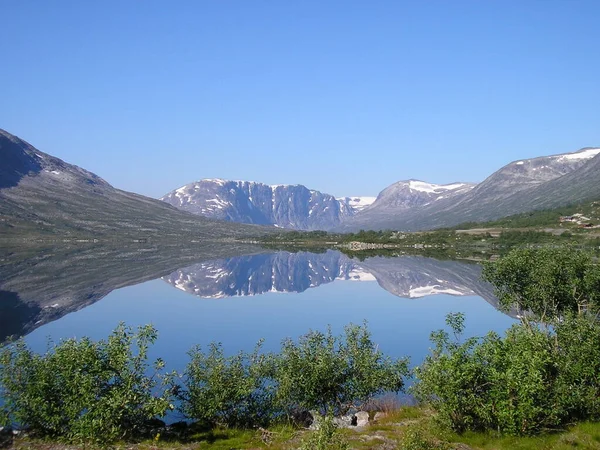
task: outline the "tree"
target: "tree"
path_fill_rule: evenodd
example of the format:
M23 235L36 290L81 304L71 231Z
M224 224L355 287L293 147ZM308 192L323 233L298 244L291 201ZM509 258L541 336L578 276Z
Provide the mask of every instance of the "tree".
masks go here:
M498 261L485 263L483 270L483 279L493 284L501 307L505 310L516 309L524 320L527 320L527 314L533 314L535 320L546 321L572 313L581 314L586 311L595 313L600 305L600 267L593 263L591 255L586 252L567 247L530 249L514 249Z
M336 414L344 414L352 408L357 409L375 395L390 391L397 392L403 389L404 379L408 374L408 361L404 359L393 360L385 356L376 348L366 324L362 326L354 325L347 325L343 336L334 336L330 329L325 333L313 330L300 338L298 343L288 339L283 342L281 352L276 359L275 381L277 385L277 399L284 409L289 411L298 407L310 410L317 410L323 415L330 411Z

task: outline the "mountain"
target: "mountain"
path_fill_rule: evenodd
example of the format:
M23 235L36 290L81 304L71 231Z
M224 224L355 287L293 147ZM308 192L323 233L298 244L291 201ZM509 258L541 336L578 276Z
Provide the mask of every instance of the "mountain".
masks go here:
M379 228L379 223L386 223L391 219L409 214L425 206L435 204L441 200L454 198L470 191L476 186L474 183L458 182L444 185L440 185L412 179L395 183L382 190L373 203L342 223L340 229L351 230Z
M349 208L355 212L358 212L371 205L375 201L377 197L361 196L356 197L343 197L337 198L337 200L346 204L348 208Z
M591 149L589 153L595 152L597 155L580 167L560 177L516 193L504 199L498 203L498 208L507 212L507 215L540 209L549 209L572 204L582 203L588 201L600 199L600 149Z
M343 219L354 214L355 209L361 209L369 200L362 197L338 199L328 194L309 189L301 185L268 185L261 183L245 181L231 181L219 179L204 179L186 185L163 196L161 200L185 211L211 218L243 223L267 225L300 230L328 230L340 224Z
M456 225L464 222L492 220L509 215L541 208L559 206L593 197L593 180L600 180L592 162L600 152L600 148L585 148L577 152L519 160L506 165L479 184L466 191L426 204L419 208L408 210L389 209L382 208L375 210L377 202L344 224L344 230L365 228L384 229L421 230ZM591 163L590 169L584 169Z
M144 238L181 240L231 238L257 235L267 233L266 229L210 220L186 213L157 200L116 189L96 175L38 150L26 142L3 130L0 132L0 239L76 238L81 239L135 239Z

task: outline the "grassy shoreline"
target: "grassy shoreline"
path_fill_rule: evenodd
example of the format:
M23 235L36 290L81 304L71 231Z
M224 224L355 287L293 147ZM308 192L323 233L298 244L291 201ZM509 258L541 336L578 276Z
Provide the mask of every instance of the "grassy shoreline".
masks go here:
M340 437L348 444L348 448L360 450L373 449L389 450L393 449L474 450L564 450L576 448L589 449L600 449L600 422L584 422L564 430L549 432L536 436L517 437L500 435L492 432L468 432L460 435L442 430L436 425L433 412L428 408L420 406L398 408L388 412L386 417L359 429L340 429ZM210 430L191 432L188 437L178 439L163 435L141 442L119 442L107 448L136 450L146 450L171 449L175 450L200 449L225 450L238 449L258 449L287 450L298 449L313 431L292 427L288 425L276 425L267 429L268 433L260 429L215 428ZM21 435L4 442L5 448L43 450L103 449L108 446L89 444L85 446L64 444L57 441L36 439Z

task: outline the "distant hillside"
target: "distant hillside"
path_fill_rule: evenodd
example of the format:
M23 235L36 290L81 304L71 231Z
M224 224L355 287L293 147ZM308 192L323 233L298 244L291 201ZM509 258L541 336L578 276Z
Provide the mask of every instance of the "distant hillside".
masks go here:
M580 228L586 225L591 225L595 226L600 225L600 200L596 201L592 201L550 209L536 210L504 217L496 220L483 222L465 222L450 228L460 230L479 228L541 228L539 227L555 228L559 226L563 228Z
M444 185L440 185L413 179L394 183L383 190L372 204L346 220L337 229L341 231L356 231L360 229L383 229L380 225L390 221L394 221L418 211L422 208L430 205L434 207L438 202L451 199L466 194L477 186L473 183L459 182Z
M516 161L505 166L467 192L463 192L450 198L443 198L418 208L399 210L393 209L374 211L375 203L353 219L342 226L342 230L350 231L362 228L381 229L420 230L447 227L470 221L486 221L537 209L556 207L600 197L600 160L598 156L600 148L587 148L576 152Z
M74 238L129 239L143 238L166 239L201 239L234 238L264 233L268 230L231 223L213 221L181 211L157 200L115 189L95 174L39 151L26 142L0 129L0 239Z

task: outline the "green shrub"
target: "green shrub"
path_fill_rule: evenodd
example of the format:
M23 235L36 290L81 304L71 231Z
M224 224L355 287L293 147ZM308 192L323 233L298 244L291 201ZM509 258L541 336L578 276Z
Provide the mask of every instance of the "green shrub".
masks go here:
M317 430L313 431L302 441L301 450L347 450L349 446L346 440L343 436L334 422L333 414L330 411L328 414L317 419L320 427Z
M141 327L135 332L121 324L106 341L94 342L87 338L79 340L69 339L49 348L46 354L40 355L33 352L21 341L0 350L0 396L4 399L3 414L6 420L39 434L74 441L95 441L104 443L140 433L151 419L162 416L172 407L168 390L168 375L162 375L163 361L157 360L154 364L155 376L148 377L147 350L157 337L156 330L150 326ZM153 393L162 388L160 394Z
M218 425L235 426L247 426L266 425L273 415L273 388L270 378L273 364L271 355L260 355L260 342L252 354L241 352L233 356L225 357L221 344L211 343L208 353L203 353L200 347L196 347L189 353L191 360L184 373L184 388L181 393L183 413L188 417L210 426Z
M350 408L358 408L374 396L386 392L397 392L402 390L404 385L403 379L408 373L408 363L406 359L393 360L385 356L376 348L366 324L362 326L354 325L347 325L343 336L333 336L330 328L326 333L312 331L301 337L297 343L289 339L283 341L281 353L276 357L275 381L277 388L277 402L286 412L298 407L310 410L316 410L323 414L330 410L337 415L346 413Z
M438 443L426 437L425 433L419 427L408 427L404 433L401 440L400 445L400 450L446 450L450 448L449 446L443 443Z
M558 365L560 373L557 396L559 406L572 421L600 421L600 325L595 317L586 314L584 317L568 317L558 323L554 327L556 334L556 343L559 347Z
M593 316L568 316L556 325L554 330L522 324L512 325L503 338L492 332L481 339L471 338L462 343L450 339L448 333L441 331L433 333L434 350L415 371L418 381L412 389L418 399L434 407L442 424L458 432L469 430L492 430L514 435L534 434L547 429L555 429L577 421L596 419L600 416L600 326ZM462 323L448 320L458 337L462 331Z
M585 311L596 311L600 306L600 267L592 262L592 256L586 252L567 247L541 248L515 249L497 261L484 263L483 278L493 284L501 306L505 310L516 309L523 318L532 313L535 320L549 321L569 313L581 313Z

